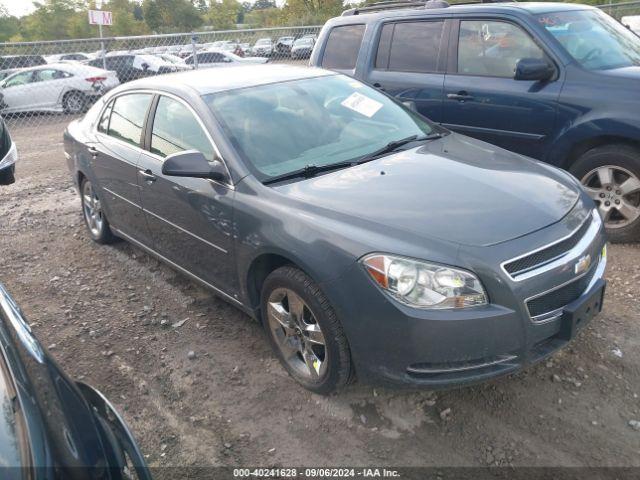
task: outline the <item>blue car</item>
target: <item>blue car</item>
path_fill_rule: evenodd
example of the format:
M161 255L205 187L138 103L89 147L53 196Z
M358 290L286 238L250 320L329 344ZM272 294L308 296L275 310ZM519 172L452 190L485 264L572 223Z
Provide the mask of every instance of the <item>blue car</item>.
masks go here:
M589 6L559 3L484 3L450 6L442 0L425 2L388 2L349 10L325 24L311 57L311 64L345 73L387 92L413 107L420 113L452 130L569 170L581 181L598 206L612 242L638 241L640 234L640 38L601 10Z

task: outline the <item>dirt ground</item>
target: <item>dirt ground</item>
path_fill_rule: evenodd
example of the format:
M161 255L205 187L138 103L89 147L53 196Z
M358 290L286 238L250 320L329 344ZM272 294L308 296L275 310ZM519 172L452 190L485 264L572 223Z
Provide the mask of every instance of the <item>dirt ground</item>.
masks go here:
M608 288L604 312L570 346L547 362L510 377L479 386L443 392L383 390L356 384L338 395L326 398L309 393L296 385L277 363L258 324L209 292L124 241L113 246L100 246L88 240L81 217L78 196L74 191L64 158L61 132L69 117L54 116L42 119L40 127L26 127L15 121L11 128L21 156L15 185L0 188L0 278L26 313L39 339L70 375L94 385L107 395L124 415L152 466L218 465L229 466L370 466L475 466L498 465L531 466L640 466L640 431L628 422L640 419L640 245L616 245L609 247Z

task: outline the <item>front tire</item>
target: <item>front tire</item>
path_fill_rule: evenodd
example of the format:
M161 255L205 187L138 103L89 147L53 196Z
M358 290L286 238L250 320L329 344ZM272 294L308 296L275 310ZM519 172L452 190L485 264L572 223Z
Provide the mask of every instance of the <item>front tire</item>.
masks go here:
M86 227L92 240L100 244L107 244L112 243L117 240L110 228L109 223L103 211L101 202L90 181L85 178L82 180L80 188L82 212Z
M596 203L605 224L609 238L613 243L634 242L640 240L640 149L624 144L613 144L594 148L586 152L571 166L570 171L581 181L587 192Z
M352 366L348 342L335 313L328 300L315 282L302 271L292 266L285 266L274 271L268 276L263 285L261 299L261 312L263 325L273 349L283 366L292 377L305 388L319 394L329 394L347 384L352 376Z

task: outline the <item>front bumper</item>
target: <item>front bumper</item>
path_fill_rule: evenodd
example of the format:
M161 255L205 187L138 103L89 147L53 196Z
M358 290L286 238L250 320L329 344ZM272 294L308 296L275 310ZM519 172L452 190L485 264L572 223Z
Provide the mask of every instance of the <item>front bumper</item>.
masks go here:
M586 250L594 260L590 268L579 276L562 265L524 281L515 281L500 269L500 260L497 256L490 275L478 265L473 270L480 274L491 301L489 305L461 310L423 310L409 307L389 297L375 285L359 263L353 265L339 280L322 285L341 319L351 348L352 357L358 377L368 383L375 383L442 388L475 383L514 372L540 361L568 343L602 309L603 276L606 265L606 255L602 255L605 239L602 225L598 224L597 230ZM558 288L567 282L566 278L584 281L579 296L543 318L531 318L526 302L532 294ZM573 268L573 259L566 259ZM503 245L495 251L506 250Z

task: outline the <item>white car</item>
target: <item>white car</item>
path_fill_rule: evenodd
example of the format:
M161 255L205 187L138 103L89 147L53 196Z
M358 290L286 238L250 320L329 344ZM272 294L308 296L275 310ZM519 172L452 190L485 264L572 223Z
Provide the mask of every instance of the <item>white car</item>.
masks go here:
M267 63L269 59L264 57L251 57L247 58L238 56L231 52L214 49L205 51L196 54L198 68L234 66L248 64L262 64ZM185 64L192 67L195 63L193 55L185 59Z
M256 56L268 56L272 55L273 51L273 44L271 38L260 38L251 49L252 54Z
M94 101L106 92L120 83L115 73L86 65L71 63L56 63L17 71L0 82L0 113L44 111L75 113L81 113Z
M48 64L57 63L63 61L81 61L79 62L90 60L92 57L88 54L80 52L76 52L72 53L66 53L62 54L48 55L44 57Z

